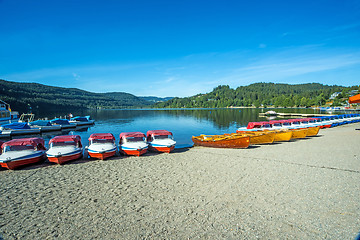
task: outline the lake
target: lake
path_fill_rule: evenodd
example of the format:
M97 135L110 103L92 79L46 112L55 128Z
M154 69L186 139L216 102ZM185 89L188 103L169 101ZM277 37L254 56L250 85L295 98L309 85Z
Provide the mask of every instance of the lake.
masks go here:
M80 135L84 146L88 145L88 137L93 133L102 133L109 132L115 135L118 143L120 132L139 131L145 133L149 130L164 129L173 132L175 140L177 141L177 148L192 146L192 142L191 137L202 134L219 134L236 132L237 128L245 126L251 121L266 121L266 118L260 118L258 113L267 111L270 109L240 108L224 108L222 109L135 109L131 110L127 109L111 110L92 110L73 112L73 116L82 115L80 116L89 115L95 120L95 125L61 133L51 133L43 134L42 137L47 141L54 136L62 134L76 134ZM308 113L319 113L319 110L307 109L275 109L279 112ZM36 118L41 117L47 117L51 119L55 117L63 116L70 113L58 113L57 115L53 113L42 113L36 115Z

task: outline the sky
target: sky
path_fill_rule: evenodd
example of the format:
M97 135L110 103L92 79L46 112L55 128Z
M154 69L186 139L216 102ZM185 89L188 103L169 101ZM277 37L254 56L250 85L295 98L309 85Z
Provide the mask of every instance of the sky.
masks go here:
M269 82L295 84L316 82L329 85L351 86L360 84L360 0L303 0L299 1L279 0L247 0L220 1L205 0L144 1L136 0L129 1L117 0L0 0L0 79L18 82L34 82L53 86L77 88L93 92L127 92L137 96L184 97L209 92L218 85L228 85L233 88L259 82Z

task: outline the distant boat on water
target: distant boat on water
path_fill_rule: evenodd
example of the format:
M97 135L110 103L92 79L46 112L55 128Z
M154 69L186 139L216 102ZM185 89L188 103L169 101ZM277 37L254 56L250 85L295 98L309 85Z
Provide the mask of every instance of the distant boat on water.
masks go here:
M1 100L0 101L0 124L8 123L12 121L12 120L17 121L19 117L19 113L15 111L12 111L9 104Z
M265 111L265 115L270 116L277 116L278 115L277 112L271 110L266 112Z
M95 121L90 118L92 117L88 116L82 117L80 116L75 117L71 118L69 122L72 123L76 124L77 126L90 125L94 124Z

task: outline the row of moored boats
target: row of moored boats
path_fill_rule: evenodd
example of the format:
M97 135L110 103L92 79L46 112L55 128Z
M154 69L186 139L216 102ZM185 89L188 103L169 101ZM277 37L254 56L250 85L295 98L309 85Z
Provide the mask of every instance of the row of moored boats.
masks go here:
M4 137L11 136L31 134L38 134L43 132L58 131L77 128L75 127L90 125L94 124L94 120L93 120L88 116L83 117L77 116L79 117L74 117L69 120L65 119L56 118L51 120L40 120L25 122L14 122L1 125L0 130L0 136L6 136Z
M238 129L236 133L217 135L207 135L193 136L192 139L195 145L208 147L229 148L246 148L250 145L261 144L269 144L276 142L290 141L294 139L300 139L315 136L318 134L320 129L328 128L351 123L360 122L360 114L345 114L343 115L338 115L322 117L296 119L280 120L275 120L264 122L249 122L247 126Z
M113 156L118 152L124 155L132 155L139 156L145 154L148 150L156 152L165 152L169 153L174 150L176 142L174 141L172 133L166 130L151 130L146 134L139 132L125 132L120 134L120 138L119 145L117 146L114 135L110 133L95 133L90 135L89 139L89 145L84 149L81 142L81 137L78 135L63 135L52 138L49 142L49 148L45 149L45 142L43 138L29 138L15 139L1 143L0 166L9 169L15 169L21 166L41 162L47 158L49 162L53 162L58 164L62 164L69 161L83 158L85 149L90 157L103 160Z
M294 139L300 139L318 135L320 129L328 128L351 123L360 122L360 114L345 114L326 117L305 118L301 119L276 120L265 122L249 122L247 127L239 128L236 133L217 135L200 135L192 138L195 145L210 147L231 148L246 148L254 144L269 144L276 142L290 141ZM45 149L45 141L41 138L28 138L16 139L0 143L1 147L0 166L10 169L14 169L21 166L43 161L47 158L51 162L61 164L65 162L82 158L84 153L84 149L79 135L63 135L52 138L49 142L49 148ZM86 149L89 156L93 158L102 159L102 160L113 156L118 152L125 155L132 155L139 156L144 154L149 150L157 152L166 152L170 153L174 148L176 143L173 138L173 134L166 130L149 130L146 135L140 132L126 132L120 134L120 139L118 147L115 141L115 137L110 133L94 133L89 138L89 145Z

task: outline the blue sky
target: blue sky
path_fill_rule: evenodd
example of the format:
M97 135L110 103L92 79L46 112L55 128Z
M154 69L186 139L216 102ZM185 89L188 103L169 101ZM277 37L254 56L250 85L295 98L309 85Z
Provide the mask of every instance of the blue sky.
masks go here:
M0 78L11 81L40 83L55 86L78 88L94 92L109 92L113 91L126 92L139 96L175 96L182 97L208 92L220 84L226 84L233 88L257 82L270 82L294 84L316 82L331 85L335 84L347 86L360 84L360 0L346 0L258 1L225 1L187 1L136 1L106 0L102 1L82 0L0 0Z

